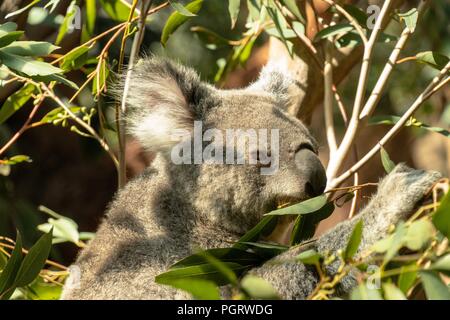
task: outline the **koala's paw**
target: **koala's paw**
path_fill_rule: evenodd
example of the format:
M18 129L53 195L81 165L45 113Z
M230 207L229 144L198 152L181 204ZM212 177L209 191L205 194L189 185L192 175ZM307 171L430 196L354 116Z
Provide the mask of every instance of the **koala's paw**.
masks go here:
M439 172L419 170L413 169L401 163L396 166L393 171L388 174L385 178L380 181L376 197L390 205L400 205L404 208L406 206L411 209L422 199L428 194L433 186L442 176Z
M375 230L379 232L386 230L389 225L398 223L399 220L403 220L413 213L418 203L428 194L435 183L441 178L441 174L437 172L412 169L403 164L399 164L386 177L381 180L376 194L369 203L365 209L361 212L361 216L364 218L366 223L371 226L371 230Z

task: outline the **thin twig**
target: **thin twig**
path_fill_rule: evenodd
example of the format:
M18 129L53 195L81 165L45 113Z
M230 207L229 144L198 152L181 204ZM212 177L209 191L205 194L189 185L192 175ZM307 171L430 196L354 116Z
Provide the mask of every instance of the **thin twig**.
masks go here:
M371 62L375 44L379 34L382 28L382 24L390 9L392 2L391 0L386 0L384 3L376 22L373 30L368 41L365 45L361 69L354 103L351 117L348 128L334 158L331 158L327 169L327 174L329 181L333 181L334 177L336 177L347 155L353 144L359 128L359 115L363 103L369 72Z
M383 146L396 135L420 106L436 92L450 82L450 75L443 80L442 80L449 71L450 69L450 61L430 83L427 87L416 99L406 112L402 116L398 122L393 126L379 142L376 146L375 146L362 158L348 170L338 177L330 181L328 188L334 188L338 186L363 166L376 154L378 153L382 146Z
M55 95L52 90L50 90L44 83L40 83L43 89L51 99L53 99L58 105L64 109L73 120L87 131L93 138L97 140L102 147L110 156L117 168L118 164L117 159L104 139L102 139L92 127L82 120L75 115L60 99L60 98Z
M126 161L125 157L126 151L126 145L125 132L126 130L124 121L120 117L126 113L126 104L131 78L131 74L136 61L138 57L139 49L140 48L145 30L145 21L153 1L151 0L146 5L144 1L141 2L141 12L138 27L139 28L134 37L129 59L128 66L124 82L124 87L120 107L120 111L118 119L118 125L120 129L118 133L119 149L119 168L118 183L120 189L126 184Z

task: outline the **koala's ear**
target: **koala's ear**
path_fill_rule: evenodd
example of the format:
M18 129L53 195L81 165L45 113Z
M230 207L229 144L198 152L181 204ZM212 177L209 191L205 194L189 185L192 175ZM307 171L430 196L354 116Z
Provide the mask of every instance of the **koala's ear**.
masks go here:
M293 77L288 69L287 62L285 61L280 61L277 63L272 62L263 68L257 81L250 85L246 90L265 92L271 94L277 102L279 107L289 113L293 113L291 109L297 102L298 97L297 92L297 85Z
M195 107L205 90L204 86L195 71L168 60L160 58L153 57L143 59L137 63L133 70L127 96L127 112L125 116L128 133L136 137L146 149L153 151L162 151L167 150L183 139L183 135L189 134L193 129L193 122L196 117Z

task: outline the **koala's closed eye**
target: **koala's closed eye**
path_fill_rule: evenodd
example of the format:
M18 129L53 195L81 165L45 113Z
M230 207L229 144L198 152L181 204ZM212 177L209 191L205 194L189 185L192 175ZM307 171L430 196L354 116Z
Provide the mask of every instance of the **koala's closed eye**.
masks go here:
M265 167L270 167L272 163L271 151L269 150L262 150L258 149L251 152L250 157L250 164L255 164L258 168Z

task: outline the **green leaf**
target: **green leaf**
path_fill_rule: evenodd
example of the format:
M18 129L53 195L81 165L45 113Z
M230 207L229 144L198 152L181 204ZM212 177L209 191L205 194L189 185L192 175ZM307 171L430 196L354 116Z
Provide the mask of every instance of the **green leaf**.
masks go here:
M407 126L412 126L420 128L441 134L447 137L450 137L450 132L447 130L442 128L436 127L432 127L428 125L421 122L414 118L412 118L404 125ZM392 125L396 124L400 119L400 117L391 115L386 115L388 116L376 116L370 119L369 121L369 125L380 125L378 124Z
M417 54L416 55L417 60L418 62L426 64L434 68L439 70L443 69L450 59L446 56L437 52L429 51L425 51L427 52L421 52Z
M175 0L169 0L169 2L172 8L182 15L189 17L197 16L194 14L185 8L179 1Z
M172 34L184 23L192 17L181 14L177 11L176 11L171 14L167 20L162 32L161 38L161 42L163 46L165 46L171 34ZM201 8L204 0L194 0L185 6L185 10L186 9L193 14L197 14Z
M78 69L84 65L87 59L86 55L84 54L86 53L93 47L91 46L80 46L73 49L65 55L65 57L61 60L60 64L60 68L66 71Z
M384 170L385 168L386 173L390 173L395 167L396 166L394 162L390 159L389 155L383 147L381 147L380 152L381 159Z
M412 9L405 13L399 13L398 15L400 18L400 20L404 21L407 28L412 32L414 32L417 24L418 16L418 12L416 8L412 8Z
M39 61L26 57L15 55L9 54L0 50L0 60L9 68L25 74L29 76L34 76L39 75L44 76L57 73L61 73L62 70L48 63Z
M450 300L450 292L448 287L444 284L439 276L436 272L430 271L420 271L420 275L425 292L426 296L427 296L428 300Z
M444 235L449 239L450 239L450 192L446 192L448 193L441 199L440 205L436 211L433 216L432 221L435 227Z
M1 49L1 51L12 54L23 56L44 56L50 54L55 50L60 48L47 42L31 41L15 41L15 42Z
M108 77L110 68L107 67L107 63L105 59L101 59L101 65L98 73L94 76L92 84L92 91L93 95L97 95L101 89L105 84Z
M28 252L28 253L23 260L14 283L18 287L25 286L29 284L38 276L40 271L44 266L50 252L52 243L52 232L43 235Z
M280 11L276 8L271 7L269 6L264 7L266 8L268 14L274 23L279 35L279 39L283 42L291 57L293 56L293 44L287 40L287 37L289 28L283 16Z
M17 234L15 246L7 263L5 267L0 275L0 299L4 300L8 299L13 292L15 287L13 285L18 271L22 262L23 257L22 252L22 243L21 236L18 231Z
M270 283L263 279L259 277L252 275L246 275L241 282L241 287L250 297L254 299L271 300L280 299L277 293Z
M363 220L361 219L355 225L347 244L344 254L344 259L347 261L353 258L357 251L361 242L362 237L363 225Z
M0 110L0 124L3 123L18 110L23 107L26 102L31 98L31 94L35 91L36 87L32 84L25 84L24 86L6 99L3 105Z
M407 300L405 296L402 291L393 284L391 283L384 283L383 285L384 295L386 300Z
M333 212L335 207L333 202L327 202L323 207L318 210L308 214L300 215L296 219L290 240L291 245L295 245L300 243L305 240L311 238L314 234L316 229L319 222L329 217Z
M181 279L199 279L211 281L215 283L220 286L225 285L230 283L229 279L225 276L213 265L206 263L208 264L203 264L185 267L177 268L170 270L155 277L155 282L161 284L166 284L170 285L172 282L177 281ZM227 268L231 270L236 274L240 274L249 268L237 263L224 262Z
M366 13L355 5L348 4L344 4L343 7L363 28L366 27L368 18Z
M401 272L399 276L398 281L397 283L400 290L406 295L414 283L417 277L417 271L406 271L413 267L417 267L415 263L412 264L404 266L401 267Z
M231 29L233 29L235 27L238 17L240 10L240 0L228 0L228 9L231 21Z
M91 38L93 37L95 30L95 26L97 15L96 1L94 0L85 0L85 11L83 27L81 40L82 42L83 43L87 41Z
M318 32L315 36L314 41L316 42L320 40L328 38L339 34L343 34L348 32L354 29L354 28L351 24L347 23L340 23L323 29Z
M191 293L194 299L205 300L220 300L220 294L219 289L214 282L206 280L200 279L194 279L186 278L184 279L173 280L167 285L169 285L175 288L180 289L189 293Z
M54 81L65 85L73 89L78 90L79 88L77 84L69 80L62 75L60 74L50 74L52 75L44 76L36 76L32 77L34 81L48 83Z
M394 235L393 233L392 241L389 248L388 248L384 258L383 263L385 264L393 258L404 244L405 237L407 233L407 229L404 224L405 223L401 222L397 225Z
M7 19L16 15L18 15L27 10L33 6L41 1L42 0L35 0L30 3L22 8L20 8L20 9L10 13L5 16L5 19Z
M68 7L63 21L59 29L59 31L55 42L57 45L61 43L62 40L69 30L69 26L71 25L73 21L76 17L76 15L78 12L77 2L76 0L72 0Z
M235 286L239 285L238 284L238 281L237 276L233 269L231 268L225 263L208 254L205 250L199 253L202 254L208 262L211 265L216 268L216 269L227 281L227 283L229 283Z
M7 22L3 24L0 24L0 36L7 33L12 32L17 30L17 24L13 22Z
M215 249L204 250L208 255L214 257L219 260L223 262L231 262L240 264L246 266L250 266L255 265L261 262L261 258L254 253L250 252L237 248L213 248ZM171 266L171 269L196 265L208 263L208 261L205 257L204 254L196 253L181 260Z
M351 300L382 300L381 294L379 289L376 289L368 288L366 284L362 283L352 291L350 296Z
M327 204L327 196L324 194L321 195L304 201L303 201L294 205L279 209L270 212L264 215L266 216L279 215L300 215L312 213L317 211L323 207Z
M6 165L14 165L23 162L32 162L32 161L29 156L23 155L16 155L6 160Z
M424 247L424 246L430 239L433 233L433 227L431 223L427 220L423 220L414 221L408 228L407 233L405 239L405 246L409 248L410 250L417 251Z
M432 270L439 271L444 273L448 276L450 276L450 254L446 254L446 255L440 258L430 266L431 271Z
M58 242L63 242L68 241L73 243L78 244L79 240L78 225L71 219L64 217L57 219L49 218L47 223L39 225L38 228L40 230L47 233L53 229L53 236L58 239L63 240Z
M24 33L23 31L18 31L6 32L0 31L0 49L9 45L20 38Z
M297 5L296 0L281 0L280 2L295 16L300 23L305 24L305 20L300 11Z
M322 258L322 256L314 250L312 249L299 253L301 254L297 255L295 259L300 261L305 264L311 265L315 265L319 263L319 262Z
M114 20L124 22L122 21L127 21L130 14L130 7L126 6L122 1L118 0L101 0L99 1L102 7L108 15L110 17ZM133 14L136 15L136 12Z
M242 242L250 248L259 256L263 257L265 259L269 259L282 253L289 249L288 248L288 247L283 245L271 243L263 242Z
M232 247L240 247L244 246L245 247L246 246L241 243L248 242L254 242L258 240L261 235L264 236L268 235L273 231L277 224L277 217L275 216L267 216L262 219L257 225L250 230L243 236L239 239L238 243L237 243Z

